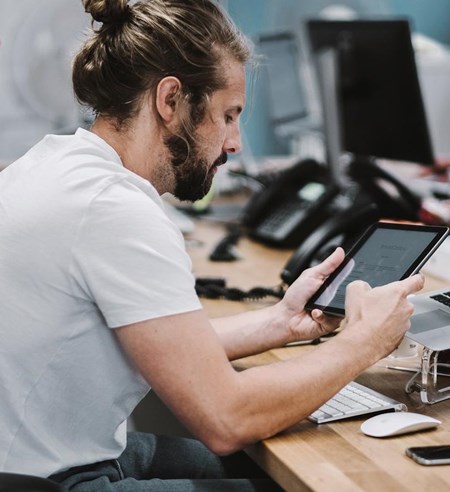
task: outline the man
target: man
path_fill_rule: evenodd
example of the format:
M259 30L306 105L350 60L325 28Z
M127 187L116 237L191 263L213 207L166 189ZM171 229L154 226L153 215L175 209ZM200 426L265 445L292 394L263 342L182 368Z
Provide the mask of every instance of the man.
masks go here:
M233 454L248 444L273 435L309 415L359 373L393 350L407 331L412 308L406 297L424 286L420 275L375 290L360 281L348 287L346 328L337 336L302 357L237 373L228 361L297 340L311 339L335 329L338 324L317 310L307 314L302 306L344 258L340 248L320 265L303 273L278 304L231 318L208 320L197 297L182 235L163 213L159 195L169 192L184 200L195 200L207 193L218 166L225 163L227 154L240 152L239 116L245 103L245 65L250 59L249 45L225 14L209 0L153 0L127 5L125 0L84 0L84 6L97 22L97 29L75 58L73 69L74 88L79 101L93 108L97 116L90 131L80 129L73 136L49 136L0 174L0 290L3 296L0 305L0 384L2 391L0 446L0 469L52 477L75 491L206 490L267 490L276 487L272 482L240 479L233 463L244 460L243 453ZM151 386L199 441L126 433L126 419ZM246 467L246 477L259 475Z

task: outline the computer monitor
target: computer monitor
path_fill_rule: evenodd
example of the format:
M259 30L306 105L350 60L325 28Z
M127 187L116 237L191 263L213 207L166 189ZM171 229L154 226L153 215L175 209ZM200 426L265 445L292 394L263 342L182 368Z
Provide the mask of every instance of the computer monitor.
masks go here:
M342 135L341 112L337 90L338 71L336 51L331 48L324 48L317 53L316 62L317 74L320 96L322 103L323 128L326 164L329 173L329 177L332 182L340 188L344 188L348 182L347 172L342 165Z
M305 62L305 55L294 33L290 31L278 31L280 32L267 33L259 35L256 40L257 51L261 56L261 66L267 85L267 101L269 109L271 122L280 137L295 138L301 131L316 125L318 118L318 104L313 90L313 80L310 68Z
M324 48L332 48L337 52L338 66L338 91L341 114L343 150L359 156L370 156L392 160L415 162L422 164L433 164L434 158L417 72L408 19L358 20L346 21L308 20L307 27L312 53L317 53Z

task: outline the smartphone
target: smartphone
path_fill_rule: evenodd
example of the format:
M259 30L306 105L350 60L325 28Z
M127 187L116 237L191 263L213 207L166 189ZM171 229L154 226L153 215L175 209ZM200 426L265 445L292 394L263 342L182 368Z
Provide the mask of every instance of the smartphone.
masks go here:
M400 280L418 272L439 246L448 234L448 227L386 222L378 222L369 227L348 253L343 262L325 281L320 288L307 303L305 307L309 310L317 308L328 314L339 316L345 316L345 293L347 285L354 280L365 280L372 288Z
M411 458L418 463L422 465L437 465L450 464L450 445L430 445L432 446L412 447L406 449L406 455Z

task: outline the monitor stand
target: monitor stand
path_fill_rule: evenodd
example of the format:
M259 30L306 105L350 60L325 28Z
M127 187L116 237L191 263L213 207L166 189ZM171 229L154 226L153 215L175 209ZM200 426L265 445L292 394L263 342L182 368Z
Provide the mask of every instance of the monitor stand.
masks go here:
M450 364L439 362L438 359L440 352L424 347L421 360L421 365L420 369L407 383L405 387L406 393L410 394L414 392L420 393L421 402L428 404L433 404L450 398L450 386L446 386L450 381Z

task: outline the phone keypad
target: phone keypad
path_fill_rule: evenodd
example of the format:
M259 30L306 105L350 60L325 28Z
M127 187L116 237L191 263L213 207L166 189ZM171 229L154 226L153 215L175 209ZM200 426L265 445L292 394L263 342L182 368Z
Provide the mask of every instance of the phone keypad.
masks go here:
M283 239L291 232L304 214L304 206L299 202L286 202L275 210L263 221L258 228L258 234L265 235L278 239Z

